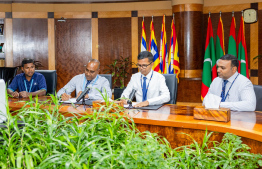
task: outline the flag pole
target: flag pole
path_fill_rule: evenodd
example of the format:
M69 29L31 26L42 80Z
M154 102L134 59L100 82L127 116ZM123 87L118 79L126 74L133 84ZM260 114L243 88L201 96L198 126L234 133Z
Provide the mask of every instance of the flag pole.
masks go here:
M211 12L209 12L209 18L211 16Z
M143 17L143 22L144 20L144 15Z
M234 17L234 11L232 11L232 17Z
M222 13L220 10L220 18Z
M243 17L243 10L241 12Z
M153 14L152 16L152 22L153 20Z

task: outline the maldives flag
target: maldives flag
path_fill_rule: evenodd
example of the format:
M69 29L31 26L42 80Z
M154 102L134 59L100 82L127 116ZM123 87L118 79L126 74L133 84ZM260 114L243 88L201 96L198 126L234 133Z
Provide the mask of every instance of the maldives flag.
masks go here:
M210 16L209 15L208 22L207 35L206 37L205 50L203 68L202 82L201 91L201 99L203 100L207 93L209 89L211 83L213 78L217 77L216 62L215 49L214 45L214 41L212 25Z
M228 54L229 54L233 55L237 57L236 41L236 36L235 29L236 27L235 18L233 15L232 18L230 29L229 39L228 48Z
M217 30L216 45L216 60L220 59L224 54L225 56L224 43L224 35L223 24L221 16L220 17ZM215 77L213 77L213 79L218 76L216 75L214 75Z
M249 78L248 65L247 50L246 45L245 36L244 32L245 34L244 23L243 16L241 16L240 26L237 39L238 53L238 59L240 64L239 65L239 70L238 68L239 73L247 77L248 78Z

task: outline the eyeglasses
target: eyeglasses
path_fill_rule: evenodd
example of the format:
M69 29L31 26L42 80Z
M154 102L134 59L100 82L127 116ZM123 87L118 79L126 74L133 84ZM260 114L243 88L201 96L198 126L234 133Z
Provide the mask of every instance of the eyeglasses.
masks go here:
M146 65L142 64L144 65L136 64L136 66L144 69L148 67L152 62Z

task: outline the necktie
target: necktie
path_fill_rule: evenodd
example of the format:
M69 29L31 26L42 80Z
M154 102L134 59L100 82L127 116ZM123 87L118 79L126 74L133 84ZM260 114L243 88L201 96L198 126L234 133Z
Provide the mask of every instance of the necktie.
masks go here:
M85 88L86 89L89 84L90 84L91 80L87 80L87 82Z
M146 83L146 79L148 78L144 77L143 78L143 84L142 88L143 96L142 101L146 101L147 99L147 94Z
M225 97L225 91L226 85L228 81L229 80L222 80L224 81L223 84L221 95L222 99L221 102L225 102L226 98Z

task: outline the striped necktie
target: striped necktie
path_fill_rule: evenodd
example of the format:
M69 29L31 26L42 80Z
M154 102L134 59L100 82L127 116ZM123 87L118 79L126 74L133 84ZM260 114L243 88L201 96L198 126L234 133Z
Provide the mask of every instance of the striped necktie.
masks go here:
M221 94L221 98L222 98L221 102L225 102L226 98L225 97L225 91L226 85L228 81L229 80L223 80L223 85Z

